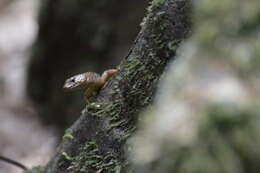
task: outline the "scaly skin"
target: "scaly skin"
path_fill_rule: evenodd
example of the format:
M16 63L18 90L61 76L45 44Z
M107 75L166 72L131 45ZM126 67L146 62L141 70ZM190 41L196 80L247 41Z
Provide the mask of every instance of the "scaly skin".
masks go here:
M104 86L108 79L114 74L119 71L116 69L111 69L103 72L103 73L101 76L98 74L94 72L88 72L76 75L67 79L63 87L64 91L73 91L82 89L86 89L85 94L85 99L88 104L89 102L89 98L97 91Z

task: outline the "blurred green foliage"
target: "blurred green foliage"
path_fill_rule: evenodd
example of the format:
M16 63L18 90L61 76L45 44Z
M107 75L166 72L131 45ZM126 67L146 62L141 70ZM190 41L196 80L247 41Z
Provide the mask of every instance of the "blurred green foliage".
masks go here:
M144 119L140 124L139 131L130 141L131 150L128 155L132 160L134 172L146 173L201 173L205 172L216 173L255 173L260 172L260 128L259 106L260 86L260 0L245 1L241 0L221 0L217 1L207 0L196 0L194 4L194 25L193 36L180 48L177 60L171 64L166 76L161 85L157 97L156 103L144 113Z

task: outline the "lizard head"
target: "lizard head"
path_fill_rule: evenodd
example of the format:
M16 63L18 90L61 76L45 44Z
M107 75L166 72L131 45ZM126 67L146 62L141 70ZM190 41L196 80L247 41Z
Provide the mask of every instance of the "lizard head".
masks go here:
M86 75L80 74L78 75L76 75L67 79L65 82L65 83L63 87L64 91L72 91L82 89L84 88L85 76Z

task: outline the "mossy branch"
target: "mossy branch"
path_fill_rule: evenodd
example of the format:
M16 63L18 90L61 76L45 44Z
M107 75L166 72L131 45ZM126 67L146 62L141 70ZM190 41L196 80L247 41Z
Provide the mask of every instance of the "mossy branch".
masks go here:
M127 163L124 152L126 140L135 130L139 113L148 105L150 104L153 98L157 84L168 62L174 58L179 43L187 36L190 31L190 0L154 0L149 7L147 17L145 17L142 23L142 28L128 55L119 66L120 72L113 76L98 94L95 102L90 104L83 110L82 115L66 132L55 157L49 163L46 168L48 173L68 172L72 173L77 172L83 172L87 173L96 172L109 172L113 173L118 172L125 172L127 169Z

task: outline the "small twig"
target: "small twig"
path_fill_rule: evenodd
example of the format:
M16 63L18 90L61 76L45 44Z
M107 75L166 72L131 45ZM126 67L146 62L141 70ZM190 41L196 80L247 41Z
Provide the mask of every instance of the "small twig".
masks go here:
M14 165L24 170L27 170L27 167L20 163L11 159L7 158L3 156L0 156L0 161L2 161L8 163L12 165Z

